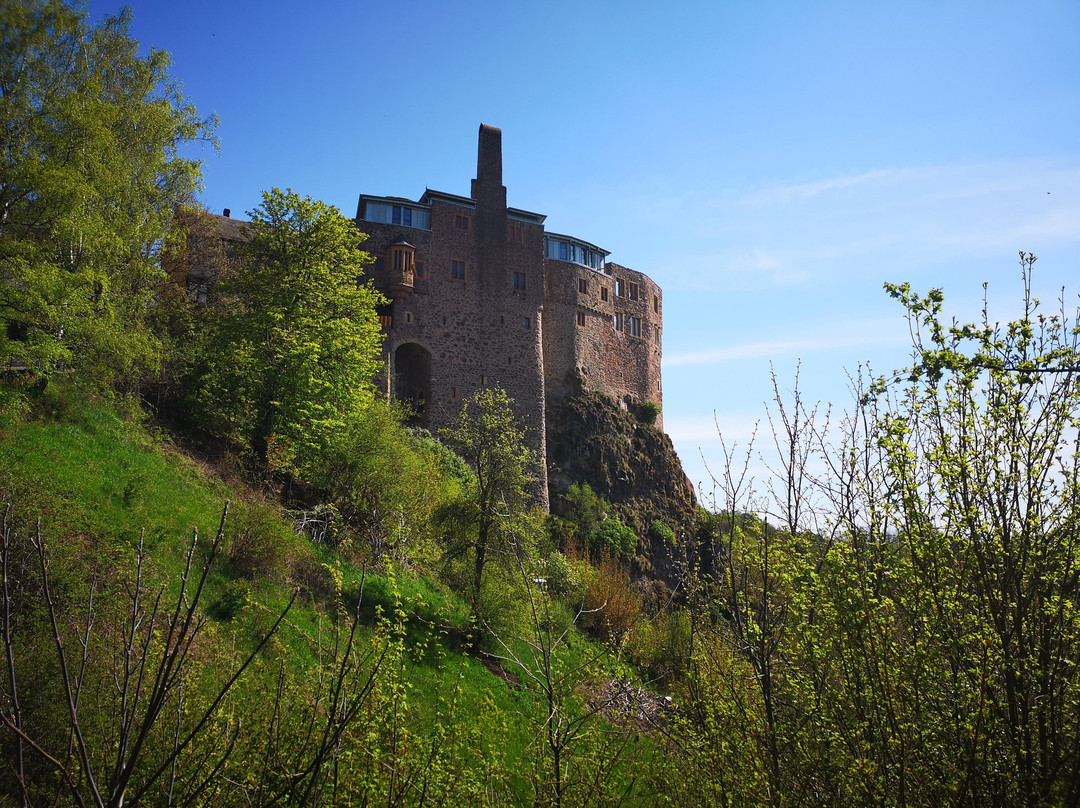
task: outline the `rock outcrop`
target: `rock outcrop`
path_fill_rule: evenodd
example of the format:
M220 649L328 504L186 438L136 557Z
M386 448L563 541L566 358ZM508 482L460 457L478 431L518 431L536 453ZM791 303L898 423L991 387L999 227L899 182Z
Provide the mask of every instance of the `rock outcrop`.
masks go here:
M559 515L563 496L573 483L588 483L596 493L612 503L617 514L634 529L643 543L642 556L650 575L670 582L677 578L682 552L648 533L650 525L658 519L674 531L678 543L691 540L697 504L693 488L667 435L642 420L642 414L632 412L598 392L579 392L568 397L548 410L546 417L547 428L549 501L553 512Z

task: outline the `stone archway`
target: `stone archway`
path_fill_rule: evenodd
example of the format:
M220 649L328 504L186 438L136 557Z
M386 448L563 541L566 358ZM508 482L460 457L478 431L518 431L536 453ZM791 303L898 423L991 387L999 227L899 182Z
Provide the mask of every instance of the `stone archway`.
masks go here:
M394 355L394 393L397 400L408 404L414 410L409 422L414 425L426 427L428 423L427 405L430 398L431 388L431 353L418 343L404 343L397 348Z

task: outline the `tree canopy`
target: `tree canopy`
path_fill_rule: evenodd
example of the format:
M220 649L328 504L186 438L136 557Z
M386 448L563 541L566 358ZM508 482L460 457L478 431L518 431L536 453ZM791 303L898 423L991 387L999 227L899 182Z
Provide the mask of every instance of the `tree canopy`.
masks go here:
M200 179L199 162L179 156L182 145L213 136L215 120L200 118L169 72L170 56L159 49L140 57L137 42L130 37L131 10L89 27L83 9L57 0L4 0L0 5L0 314L6 325L0 336L0 362L27 366L43 377L64 366L83 370L88 378L129 386L155 370L161 347L145 322L162 278L158 257L169 230L175 206L192 198Z
M250 213L250 242L239 250L237 266L221 284L203 336L202 360L197 369L196 399L211 428L242 446L249 446L257 459L276 469L302 472L323 459L349 423L372 400L382 338L375 310L385 299L368 284L360 284L361 271L370 258L359 248L364 236L337 208L287 190L265 191L261 205Z

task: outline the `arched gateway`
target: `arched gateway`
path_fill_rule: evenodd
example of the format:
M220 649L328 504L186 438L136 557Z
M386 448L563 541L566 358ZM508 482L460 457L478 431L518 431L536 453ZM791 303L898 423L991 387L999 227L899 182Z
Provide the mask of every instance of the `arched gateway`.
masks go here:
M431 387L431 353L418 343L406 343L398 346L394 354L394 393L397 400L408 404L413 410L413 415L410 421L416 425L428 426L427 403L430 399Z

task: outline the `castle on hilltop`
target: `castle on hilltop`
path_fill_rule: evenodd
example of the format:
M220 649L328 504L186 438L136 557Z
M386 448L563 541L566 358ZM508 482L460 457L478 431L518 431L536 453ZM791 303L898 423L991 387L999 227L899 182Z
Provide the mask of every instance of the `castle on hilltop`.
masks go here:
M647 275L609 261L607 251L579 238L545 231L545 215L508 207L502 179L501 129L480 125L476 178L467 197L427 189L418 200L360 194L355 223L368 237L363 248L376 258L366 272L391 302L379 313L386 339L388 393L413 405L420 423L434 430L451 422L466 398L487 385L504 387L527 426L530 445L546 460L546 412L550 404L578 390L599 390L632 411L650 402L661 406L662 293Z

